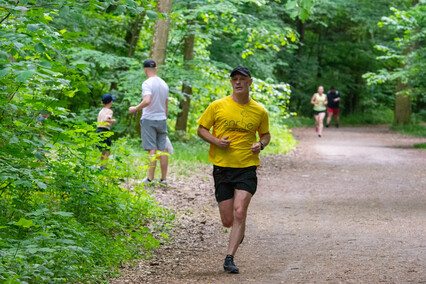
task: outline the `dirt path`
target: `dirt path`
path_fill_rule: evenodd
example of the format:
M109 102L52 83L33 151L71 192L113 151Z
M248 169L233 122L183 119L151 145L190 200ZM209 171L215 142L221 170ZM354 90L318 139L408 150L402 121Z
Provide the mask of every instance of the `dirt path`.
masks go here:
M312 128L302 128L292 131L299 143L295 150L286 156L275 156L263 158L258 172L259 188L250 206L245 239L236 256L236 263L240 268L240 275L230 275L223 272L222 265L229 233L222 232L216 207L212 194L212 180L206 180L210 175L210 168L204 168L198 176L186 181L178 181L167 191L156 190L159 201L186 212L178 217L181 225L174 233L175 239L162 247L153 255L153 259L141 261L138 266L128 269L121 278L110 281L114 283L426 283L426 150L413 149L412 145L426 141L389 132L386 126L327 129L323 138L317 138Z

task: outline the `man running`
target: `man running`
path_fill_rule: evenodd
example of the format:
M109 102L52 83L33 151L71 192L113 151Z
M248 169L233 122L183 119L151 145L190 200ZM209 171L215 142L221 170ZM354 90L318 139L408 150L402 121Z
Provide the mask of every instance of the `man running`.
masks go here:
M234 262L234 256L244 237L247 212L250 201L257 188L257 181L256 170L259 165L259 153L270 143L269 122L268 115L264 107L250 98L249 93L252 82L251 73L246 67L238 66L230 74L233 91L231 95L213 102L209 106L198 121L199 126L197 133L201 138L210 143L209 159L213 166L213 174L215 185L215 196L218 203L222 224L227 228L232 227L226 256L223 267L228 273L240 273ZM261 141L257 140L256 131L259 135ZM213 126L213 132L209 132Z
M327 112L328 116L327 117L326 128L328 128L331 122L333 116L334 116L335 122L337 129L339 126L339 111L340 97L340 93L336 90L334 86L331 86L330 90L327 94L327 102L328 100L327 107Z

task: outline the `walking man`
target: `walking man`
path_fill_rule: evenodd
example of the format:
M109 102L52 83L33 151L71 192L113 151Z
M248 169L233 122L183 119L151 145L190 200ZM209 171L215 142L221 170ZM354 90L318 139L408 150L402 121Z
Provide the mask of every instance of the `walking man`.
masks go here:
M215 195L218 205L223 226L228 228L232 227L226 256L223 267L228 273L240 273L234 262L234 256L244 237L247 212L250 201L257 188L257 181L256 170L259 165L259 153L270 143L269 122L268 115L264 107L250 98L249 92L252 81L250 70L242 66L237 66L230 74L233 91L231 95L213 102L209 106L198 121L199 126L197 133L201 138L210 143L209 159L213 166L213 174L215 185ZM261 139L257 140L256 131ZM212 134L209 132L213 128Z
M142 144L144 150L148 151L151 157L156 154L157 150L164 152L167 152L166 148L167 134L167 121L168 105L169 87L157 74L156 62L151 59L145 61L143 65L145 74L148 78L142 85L142 96L143 98L140 104L134 107L129 107L129 112L132 114L143 109L143 113L140 120ZM161 178L158 184L167 185L167 180L168 156L165 155L160 156ZM150 164L147 177L143 181L144 184L149 185L154 183L154 178L156 166L156 160L154 159Z
M328 99L327 108L327 112L328 116L327 117L326 128L328 128L331 122L333 115L335 120L336 126L338 129L339 125L339 112L340 94L335 88L334 86L331 86L330 90L327 94L327 101Z

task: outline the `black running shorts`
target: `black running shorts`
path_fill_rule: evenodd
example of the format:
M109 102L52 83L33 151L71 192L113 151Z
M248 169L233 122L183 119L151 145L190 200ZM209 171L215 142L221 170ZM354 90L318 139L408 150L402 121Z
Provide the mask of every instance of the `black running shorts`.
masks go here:
M256 171L257 167L253 166L244 168L238 168L222 167L214 165L213 168L213 174L215 185L215 195L217 202L227 200L233 198L235 189L247 191L253 195L256 191L257 187L257 178Z
M110 136L106 138L102 134L102 133L111 131L105 128L97 128L96 133L101 133L99 134L101 138L101 139L105 139L101 141L100 142L97 146L98 147L100 151L110 151L112 144L112 136Z
M325 110L320 111L314 110L313 111L313 115L319 115L320 113L324 113L327 111Z

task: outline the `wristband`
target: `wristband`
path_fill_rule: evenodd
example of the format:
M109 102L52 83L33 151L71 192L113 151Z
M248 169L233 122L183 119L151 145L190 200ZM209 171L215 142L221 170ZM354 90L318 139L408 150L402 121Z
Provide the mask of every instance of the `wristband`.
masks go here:
M265 146L263 142L261 141L258 142L261 144L261 150L263 150Z

